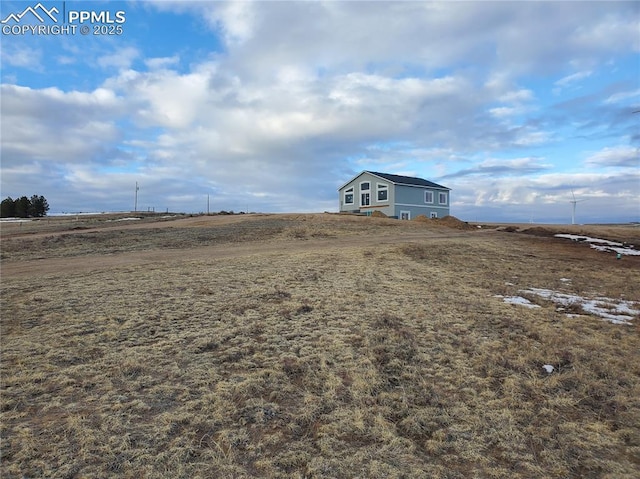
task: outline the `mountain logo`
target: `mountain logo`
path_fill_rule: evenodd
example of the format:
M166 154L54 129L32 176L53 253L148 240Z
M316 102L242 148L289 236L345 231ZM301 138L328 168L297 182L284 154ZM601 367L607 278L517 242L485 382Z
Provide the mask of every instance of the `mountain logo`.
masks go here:
M20 23L23 18L27 13L31 13L34 17L38 19L40 23L45 23L45 15L50 18L53 22L57 23L58 21L54 14L58 14L59 10L55 7L53 7L49 10L42 5L42 3L39 3L33 7L29 6L20 13L11 13L4 19L0 23L6 24L12 21L16 23Z

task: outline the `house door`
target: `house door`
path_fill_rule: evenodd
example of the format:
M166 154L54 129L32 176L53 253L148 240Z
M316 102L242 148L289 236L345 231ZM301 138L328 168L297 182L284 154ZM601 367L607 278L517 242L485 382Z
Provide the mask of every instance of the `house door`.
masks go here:
M361 194L361 206L369 206L370 204L370 193L368 192Z

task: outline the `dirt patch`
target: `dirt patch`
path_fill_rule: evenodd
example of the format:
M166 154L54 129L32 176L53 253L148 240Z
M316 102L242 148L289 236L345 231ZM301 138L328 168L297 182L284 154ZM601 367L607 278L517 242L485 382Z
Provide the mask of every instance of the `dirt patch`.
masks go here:
M388 216L382 212L377 210L371 214L372 217L383 218L387 218Z
M544 227L541 227L537 226L539 227L534 227L523 230L521 232L526 234L543 237L553 237L555 233L554 231Z
M448 215L444 217L440 218L428 218L424 215L420 215L413 219L414 221L427 224L438 226L442 226L456 229L461 230L473 230L477 228L471 225L467 222L462 221L454 216Z

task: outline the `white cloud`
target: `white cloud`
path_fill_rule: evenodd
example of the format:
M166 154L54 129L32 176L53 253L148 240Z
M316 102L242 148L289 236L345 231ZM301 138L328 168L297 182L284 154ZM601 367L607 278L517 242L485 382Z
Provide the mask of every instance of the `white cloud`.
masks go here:
M514 144L520 146L534 146L544 144L552 141L554 137L553 133L546 131L542 131L536 130L530 127L526 127L518 129L518 136L514 139Z
M97 59L97 63L103 68L115 68L119 70L124 70L130 68L134 60L140 56L140 52L135 47L124 47L111 54L101 56Z
M489 110L490 114L498 119L503 118L515 116L520 114L524 111L520 108L510 107L497 107Z
M100 88L88 93L76 91L64 92L55 87L38 90L12 85L1 85L2 105L3 166L22 163L30 164L35 161L51 161L63 164L90 160L95 152L118 140L120 136L113 117L121 110L121 102L112 91Z
M205 7L204 14L206 19L213 29L219 28L223 31L225 39L228 44L241 44L250 39L253 35L255 26L256 18L255 6L254 2L246 1L243 2L232 1L228 2L221 2L213 7Z
M603 101L606 104L614 104L623 102L628 99L635 98L640 98L640 89L634 89L636 90L625 91L619 92L611 95Z
M613 51L617 49L625 49L630 48L637 52L640 52L640 37L638 34L638 14L636 5L636 10L630 9L626 14L622 12L605 12L602 17L592 22L588 25L577 27L570 41L585 50L606 50Z
M591 71L581 71L564 77L558 80L554 84L558 87L565 87L569 85L577 82L591 76L593 72Z
M179 55L174 55L170 57L165 57L151 58L144 60L145 65L150 69L154 70L167 68L176 64L179 62Z
M592 2L582 4L551 2L543 4L524 4L517 2L496 2L489 7L483 2L305 2L162 2L158 8L184 11L190 9L205 18L213 30L221 34L237 67L256 74L265 74L273 64L307 64L343 72L350 66L379 65L382 69L391 57L398 66L404 63L419 65L427 71L459 65L472 58L477 64L520 72L541 68L551 71L572 62L578 65L592 62L594 53L604 59L611 53L638 43L633 5L616 5L621 12L613 16L607 4ZM607 35L606 41L586 43L587 33L594 31Z
M509 175L525 175L535 173L540 173L541 171L548 170L552 165L542 162L540 158L530 157L525 158L503 159L497 159L493 158L482 161L471 167L463 169L451 174L443 175L442 178L454 178L479 175L491 177Z
M5 62L9 64L9 65L21 67L33 70L42 70L42 63L43 53L40 48L31 47L23 44L14 44L5 42L2 49L0 49L0 53L3 63Z
M640 153L638 148L635 148L629 145L619 145L621 146L610 147L606 147L599 151L592 154L586 159L585 164L590 167L619 167L640 168Z
M56 61L61 65L70 65L74 64L78 61L75 57L68 55L59 55L56 57Z
M160 126L170 128L185 128L190 126L195 122L199 115L206 116L207 104L210 99L208 93L209 73L204 70L182 75L170 70L161 70L142 73L131 70L121 72L119 76L106 82L105 86L118 90L131 99L132 103L130 107L135 119L145 126Z
M534 99L534 93L529 89L520 89L513 91L508 91L500 96L498 100L502 102L509 103L513 102L517 103L530 101Z

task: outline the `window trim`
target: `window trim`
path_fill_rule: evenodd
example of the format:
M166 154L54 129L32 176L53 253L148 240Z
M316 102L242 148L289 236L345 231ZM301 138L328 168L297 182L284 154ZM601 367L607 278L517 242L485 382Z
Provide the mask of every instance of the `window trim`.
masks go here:
M434 204L434 200L435 196L433 191L427 190L424 193L424 200L425 204ZM430 195L431 197L431 201L428 201L427 196Z
M438 214L439 213L431 211L433 212L430 212L430 218L432 219L436 219L438 218Z
M389 200L389 185L384 183L376 183L376 202L388 202ZM386 199L380 199L379 195L381 191L386 191Z
M399 219L402 220L411 220L411 214L410 210L401 210L399 215ZM405 219L403 218L403 214L405 214L406 212L407 218Z
M438 204L443 205L448 205L448 196L446 192L439 192L438 197L439 201ZM445 200L443 203L441 200L443 196L444 194L444 198Z
M372 205L372 196L371 181L361 181L359 184L359 207L368 207ZM363 196L368 194L368 203L365 204L363 201ZM369 186L365 189L362 189L364 184L366 184Z
M346 205L354 205L355 203L354 191L354 187L351 187L343 191L343 204ZM349 193L351 196L351 202L347 202L346 198Z

